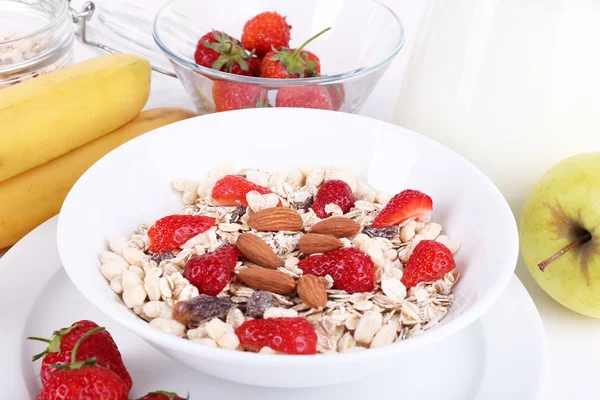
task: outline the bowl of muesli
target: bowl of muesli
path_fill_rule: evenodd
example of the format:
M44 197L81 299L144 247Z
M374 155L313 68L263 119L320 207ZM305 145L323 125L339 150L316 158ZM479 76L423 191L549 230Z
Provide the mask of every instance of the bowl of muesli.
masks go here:
M355 115L303 109L252 109L199 117L164 127L128 142L101 159L82 176L66 199L58 221L58 247L65 268L74 285L103 312L163 352L199 372L242 383L265 386L300 387L326 385L352 380L389 368L411 368L402 360L461 330L481 316L501 294L514 271L518 250L516 223L506 201L492 183L470 163L438 143L397 126Z

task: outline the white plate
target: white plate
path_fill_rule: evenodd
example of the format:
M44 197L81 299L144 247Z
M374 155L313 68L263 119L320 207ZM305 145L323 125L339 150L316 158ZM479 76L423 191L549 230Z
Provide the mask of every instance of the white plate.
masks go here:
M0 261L1 284L0 299L2 306L0 329L0 364L3 398L18 399L34 398L40 387L38 375L40 363L30 363L30 357L42 349L43 343L25 341L27 335L48 336L54 329L66 326L79 319L91 319L107 327L117 342L133 378L134 388L129 397L135 398L153 389L173 390L183 394L189 390L192 399L312 399L316 400L336 398L355 399L374 398L378 399L477 400L530 400L538 398L546 369L545 340L540 318L532 301L516 276L511 281L505 292L484 317L459 333L419 352L419 360L406 356L403 362L415 366L414 371L422 371L425 365L429 365L432 372L430 376L407 376L404 371L403 381L412 382L410 386L397 384L397 372L392 370L370 378L341 385L312 389L273 389L241 385L206 376L181 366L108 318L85 299L70 282L61 266L56 246L56 217L36 229L10 250Z

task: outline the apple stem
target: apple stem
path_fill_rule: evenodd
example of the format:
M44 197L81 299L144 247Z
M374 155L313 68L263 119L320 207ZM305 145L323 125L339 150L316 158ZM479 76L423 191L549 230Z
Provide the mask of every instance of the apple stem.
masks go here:
M538 266L543 273L545 269L549 264L555 261L569 251L575 247L581 244L586 242L591 239L591 233L587 232L582 236L581 236L576 240L557 252L556 254L538 264Z

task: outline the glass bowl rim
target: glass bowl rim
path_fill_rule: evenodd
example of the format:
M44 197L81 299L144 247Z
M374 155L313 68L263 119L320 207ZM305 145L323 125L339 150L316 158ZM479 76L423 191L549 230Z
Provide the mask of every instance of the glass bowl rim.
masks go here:
M0 42L0 46L8 44L16 43L22 40L30 39L30 38L46 31L48 31L55 27L58 24L62 22L62 17L67 14L67 12L69 9L69 4L70 0L52 0L59 3L59 7L55 16L48 23L39 29L30 33L26 35L5 41ZM0 0L0 1L4 2L13 1L11 0ZM26 4L29 6L31 4Z
M400 19L392 9L379 0L364 0L379 6L388 12L396 23L399 29L399 34L395 46L387 55L377 62L352 70L336 74L309 78L295 79L285 79L267 78L239 75L216 70L199 65L182 58L172 52L163 42L159 37L158 28L159 20L167 9L174 3L181 0L169 0L160 8L155 17L152 26L152 33L153 39L169 60L194 71L216 79L235 82L279 87L284 86L299 86L328 84L337 82L365 74L374 70L378 69L392 60L402 48L405 40L404 27Z

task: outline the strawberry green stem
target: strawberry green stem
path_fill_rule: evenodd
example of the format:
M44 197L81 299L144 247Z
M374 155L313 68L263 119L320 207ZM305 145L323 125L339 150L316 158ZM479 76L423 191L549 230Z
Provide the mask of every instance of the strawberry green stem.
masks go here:
M311 42L315 39L331 29L331 27L328 27L310 38L306 41L298 48L296 49L292 55L293 57L297 57L301 50L302 50Z
M90 336L95 333L105 330L105 328L103 327L97 327L85 333L77 342L74 347L72 351L71 363L74 364L77 362L76 359L76 355L79 348L83 341Z
M578 238L573 242L569 244L560 250L554 255L538 264L538 266L543 273L545 268L550 264L558 259L572 249L577 246L591 240L592 236L589 232L587 232Z
M28 341L29 340L41 341L49 344L51 343L51 340L46 338L34 337L27 337Z

